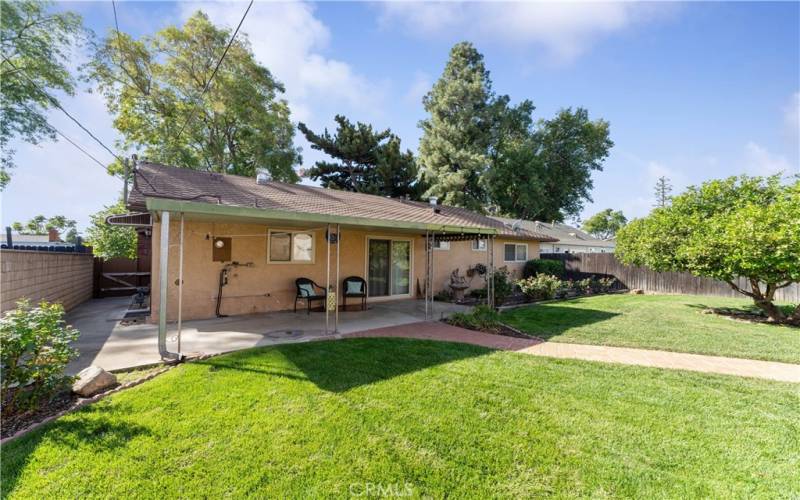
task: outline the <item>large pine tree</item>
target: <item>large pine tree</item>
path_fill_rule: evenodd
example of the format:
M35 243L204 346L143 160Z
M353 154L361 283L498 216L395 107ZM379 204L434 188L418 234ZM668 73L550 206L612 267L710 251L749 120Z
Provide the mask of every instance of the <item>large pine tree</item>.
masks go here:
M423 100L424 108L430 114L429 118L420 122L423 132L419 148L419 158L423 179L431 185L426 195L437 196L443 204L461 206L481 211L488 201L481 179L489 165L488 151L492 140L493 106L493 96L489 74L485 67L482 56L470 42L460 42L452 48L443 74Z
M393 197L408 197L418 200L423 190L422 184L418 179L418 171L413 153L408 150L402 151L400 145L401 140L388 129L377 132L371 125L360 122L354 124L341 114L335 117L338 126L335 134L330 134L326 128L322 134L313 133L303 122L298 124L299 129L310 143L312 148L323 152L338 161L319 161L306 173L311 179L320 181L323 187Z

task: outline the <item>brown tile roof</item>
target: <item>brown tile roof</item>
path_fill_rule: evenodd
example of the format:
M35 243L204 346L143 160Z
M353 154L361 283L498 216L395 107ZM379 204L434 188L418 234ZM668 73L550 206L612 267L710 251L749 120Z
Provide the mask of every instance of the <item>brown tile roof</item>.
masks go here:
M515 238L551 241L550 237L523 229L515 231L502 222L466 209L439 205L437 214L427 203L311 186L270 181L266 186L257 184L255 178L206 172L139 161L135 172L134 184L129 197L129 208L137 210L146 209L145 197L210 203L232 206L269 209L282 211L403 222L407 222L475 228L493 228L501 235Z

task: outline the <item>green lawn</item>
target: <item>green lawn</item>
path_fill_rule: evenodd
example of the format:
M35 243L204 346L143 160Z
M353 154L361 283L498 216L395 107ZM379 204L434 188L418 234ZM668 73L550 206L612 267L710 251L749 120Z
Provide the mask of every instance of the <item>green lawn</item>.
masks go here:
M749 379L537 357L458 344L400 339L355 339L298 344L246 351L181 366L157 378L72 414L2 448L2 496L26 498L258 496L287 498L360 495L368 488L433 497L707 497L795 497L800 494L800 399L797 385Z
M705 307L744 307L753 303L740 299L678 295L643 295L613 294L533 305L505 311L502 315L503 321L517 328L545 339L560 342L644 348L777 361L800 363L800 328L748 323L701 312Z

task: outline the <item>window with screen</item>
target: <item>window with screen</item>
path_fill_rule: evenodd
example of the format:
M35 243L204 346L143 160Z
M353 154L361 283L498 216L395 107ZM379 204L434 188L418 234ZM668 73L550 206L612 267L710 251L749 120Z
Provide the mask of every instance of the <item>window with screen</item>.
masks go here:
M310 232L271 231L269 234L268 251L268 261L272 263L312 263L314 260L314 235Z
M484 239L480 239L478 240L473 240L472 243L472 249L476 251L486 251L487 245L487 241Z
M527 260L527 244L518 244L506 243L504 246L504 261L509 262L523 262Z

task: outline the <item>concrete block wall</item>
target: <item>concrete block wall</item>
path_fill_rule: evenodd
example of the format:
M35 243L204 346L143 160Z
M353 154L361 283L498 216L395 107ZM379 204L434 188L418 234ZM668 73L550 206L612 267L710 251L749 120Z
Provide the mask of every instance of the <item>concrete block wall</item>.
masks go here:
M14 250L0 250L0 311L5 311L14 308L17 300L26 297L35 303L43 300L62 303L66 311L93 297L93 255L85 254Z

